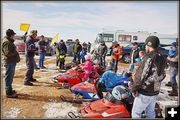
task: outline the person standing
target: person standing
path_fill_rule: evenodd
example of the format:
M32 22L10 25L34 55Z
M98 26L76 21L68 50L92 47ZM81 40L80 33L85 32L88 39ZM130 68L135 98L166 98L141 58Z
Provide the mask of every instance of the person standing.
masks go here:
M122 53L122 47L117 43L119 42L115 41L113 46L112 49L112 66L115 72L117 72L118 66L118 62L120 58L120 56Z
M76 39L76 42L74 46L73 47L74 59L73 60L76 64L77 62L77 58L78 60L78 64L80 64L80 53L82 49L82 47L79 41L79 39Z
M145 111L147 119L148 118L155 118L155 106L158 93L159 95L160 90L160 86L162 81L165 77L166 76L165 72L166 64L166 60L163 55L161 55L158 51L158 47L160 43L159 38L155 36L150 36L146 39L145 43L146 47L146 53L136 71L135 72L133 79L132 88L132 92L135 97L132 110L132 118L141 118L142 112Z
M136 42L134 42L133 45L131 52L131 56L130 54L131 58L131 63L129 69L129 71L133 72L134 71L135 63L136 62L135 59L138 58L139 58L139 52L138 43Z
M82 49L80 53L80 56L82 61L80 62L84 63L85 61L85 56L87 53L87 44L85 43L83 43Z
M59 45L56 41L54 44L54 45L56 52L56 67L60 68L59 67L59 53L60 55L59 50Z
M5 74L5 85L6 93L6 97L11 98L16 98L18 97L15 90L13 90L12 85L15 72L15 68L17 63L20 62L20 58L19 54L16 50L16 46L14 45L14 41L15 41L14 37L16 33L11 29L7 29L9 30L6 30L6 36L3 41L2 46L2 53L3 57L4 65L6 69Z
M100 43L98 50L99 60L101 67L105 67L105 63L106 64L105 62L105 58L107 53L107 49L108 50L106 45L103 39Z
M33 78L34 70L34 61L35 51L37 51L38 50L35 45L35 42L38 41L37 36L37 30L32 30L30 33L30 35L27 39L25 45L26 43L25 47L25 51L26 63L27 69L24 80L24 85L33 86L33 83L30 82L33 82L37 81L37 80Z
M63 40L61 40L59 46L59 63L60 61L59 67L60 69L64 69L65 61L66 54L67 52L67 48Z
M39 56L40 54L39 58L40 56L39 61L39 66L41 69L45 69L47 67L44 66L44 62L46 54L46 52L47 44L43 35L42 34L39 42L38 41L39 49Z
M89 41L87 47L87 52L90 53L91 49L91 43Z
M172 91L168 91L170 92L169 96L178 96L178 91L177 86L176 77L178 73L178 54L177 43L175 42L172 43L172 48L175 52L175 54L171 56L168 56L167 59L169 63L170 69L170 83L172 84L170 84L172 88Z

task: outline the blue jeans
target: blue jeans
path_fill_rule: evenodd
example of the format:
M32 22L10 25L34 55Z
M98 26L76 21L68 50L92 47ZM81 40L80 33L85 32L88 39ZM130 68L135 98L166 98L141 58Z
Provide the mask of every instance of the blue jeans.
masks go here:
M44 65L44 63L46 52L40 52L39 65L39 67L43 67Z
M105 56L100 56L99 55L98 60L100 64L100 66L105 67Z
M80 54L78 53L74 53L74 57L73 61L76 62L77 62L77 58L78 60L78 64L80 64Z
M12 93L12 84L15 72L16 63L11 63L6 65L5 66L6 70L5 75L5 83L6 95L8 95Z
M141 118L141 115L143 111L145 111L146 117L149 118L155 118L155 107L157 96L158 95L152 96L147 96L140 94L136 97L135 97L132 110L132 118Z
M177 86L176 77L178 73L178 68L174 67L170 67L170 79L171 83L173 86Z
M83 64L85 61L85 57L82 57L81 59Z
M112 59L112 66L115 71L116 72L117 72L118 66L118 60Z
M135 66L134 62L133 64L132 62L129 67L129 71L132 72L134 72Z

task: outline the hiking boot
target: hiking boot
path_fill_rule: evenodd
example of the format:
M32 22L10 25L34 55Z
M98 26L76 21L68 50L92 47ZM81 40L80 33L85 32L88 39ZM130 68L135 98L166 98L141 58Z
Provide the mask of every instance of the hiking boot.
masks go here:
M25 82L24 85L31 86L33 86L33 83L32 83L28 81L29 82Z
M169 95L170 96L178 96L177 86L172 86L172 90Z
M14 90L12 90L12 93L18 93Z
M9 98L17 98L18 97L16 93L14 92L10 93L12 94L7 94L6 97Z
M38 70L41 68L38 67L34 69Z
M33 78L29 81L32 82L36 82L37 80Z
M171 87L171 82L167 82L169 83L165 84L165 86Z
M42 69L46 69L46 67L44 66L41 67Z

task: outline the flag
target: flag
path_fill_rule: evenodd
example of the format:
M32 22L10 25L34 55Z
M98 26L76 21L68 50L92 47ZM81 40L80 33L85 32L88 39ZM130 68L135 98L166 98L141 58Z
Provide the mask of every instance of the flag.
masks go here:
M54 37L51 42L52 45L56 42L58 41L59 33L57 33Z
M21 25L20 23L20 30L27 32L28 32L30 25L31 24L26 24L22 23Z

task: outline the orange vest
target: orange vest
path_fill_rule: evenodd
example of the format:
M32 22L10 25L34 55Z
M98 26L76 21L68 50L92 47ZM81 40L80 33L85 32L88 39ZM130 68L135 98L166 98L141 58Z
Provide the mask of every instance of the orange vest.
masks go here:
M120 46L116 47L113 47L112 50L112 59L117 60L119 60L121 55L122 55L122 47Z

